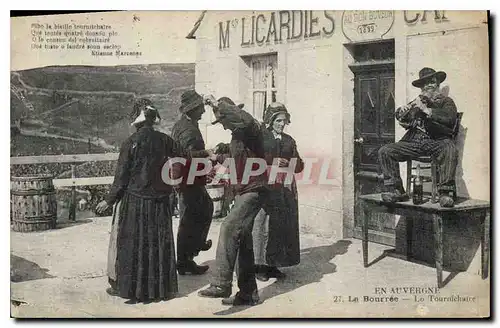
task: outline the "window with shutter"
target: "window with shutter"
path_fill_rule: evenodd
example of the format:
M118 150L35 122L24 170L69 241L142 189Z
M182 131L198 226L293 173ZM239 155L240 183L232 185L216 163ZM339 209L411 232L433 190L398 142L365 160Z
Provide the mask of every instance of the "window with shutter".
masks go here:
M252 108L251 108L253 116L260 121L262 118L264 111L268 104L277 101L277 87L276 82L277 60L277 54L270 55L252 56L248 62L250 67L251 77L251 81L249 93L249 97L252 102Z

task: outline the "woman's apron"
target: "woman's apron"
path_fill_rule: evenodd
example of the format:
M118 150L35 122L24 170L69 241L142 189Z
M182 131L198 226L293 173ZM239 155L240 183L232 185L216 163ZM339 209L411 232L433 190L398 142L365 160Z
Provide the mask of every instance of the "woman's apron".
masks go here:
M116 267L115 267L117 255L117 241L118 225L120 214L120 209L121 201L114 206L112 224L108 251L107 268L107 274L109 278L114 281L117 279L116 274Z

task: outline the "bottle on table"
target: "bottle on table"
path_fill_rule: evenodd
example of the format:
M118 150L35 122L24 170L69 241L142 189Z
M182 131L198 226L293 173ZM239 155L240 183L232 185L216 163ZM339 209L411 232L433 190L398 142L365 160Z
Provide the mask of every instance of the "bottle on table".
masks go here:
M413 201L414 204L418 205L423 203L423 181L420 170L420 164L417 164L417 166L416 170L417 170L415 178L414 176L413 189L413 193L412 197Z

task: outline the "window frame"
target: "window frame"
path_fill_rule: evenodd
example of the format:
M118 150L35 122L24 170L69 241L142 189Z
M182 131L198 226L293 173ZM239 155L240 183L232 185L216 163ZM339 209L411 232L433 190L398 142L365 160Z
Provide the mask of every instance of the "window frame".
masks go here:
M248 92L248 97L252 104L252 115L259 120L262 120L263 113L269 104L277 101L278 97L277 77L278 65L278 53L271 53L269 54L261 54L249 57L248 62L250 82L250 86ZM265 87L256 87L255 73L257 68L254 66L260 65L263 61L267 70L263 73L265 77ZM264 93L265 95L263 108L259 109L258 110L254 95L258 93ZM273 98L273 93L274 95L274 101Z

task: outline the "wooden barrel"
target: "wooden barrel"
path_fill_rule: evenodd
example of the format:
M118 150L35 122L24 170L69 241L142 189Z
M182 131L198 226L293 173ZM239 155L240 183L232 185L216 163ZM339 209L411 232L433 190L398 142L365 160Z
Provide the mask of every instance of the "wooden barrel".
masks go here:
M22 232L41 231L56 228L57 210L56 194L53 182L53 176L47 175L38 175L27 177L11 177L11 198L12 226L12 230Z

